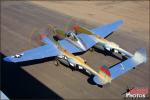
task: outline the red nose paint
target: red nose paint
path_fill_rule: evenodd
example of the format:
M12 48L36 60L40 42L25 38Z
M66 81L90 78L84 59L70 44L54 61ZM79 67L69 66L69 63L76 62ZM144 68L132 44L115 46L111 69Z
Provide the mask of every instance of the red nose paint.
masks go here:
M80 29L80 26L79 25L75 25L74 24L73 29L76 30Z
M42 39L46 37L46 35L42 33L41 35L40 33L40 39Z
M104 68L102 67L100 67L100 70L104 72L106 74L110 76L110 72Z

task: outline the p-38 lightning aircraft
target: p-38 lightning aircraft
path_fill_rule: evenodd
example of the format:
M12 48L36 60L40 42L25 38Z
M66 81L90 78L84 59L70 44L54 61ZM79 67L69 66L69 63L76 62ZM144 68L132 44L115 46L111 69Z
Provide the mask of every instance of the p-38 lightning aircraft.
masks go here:
M135 55L126 60L110 68L106 66L104 66L100 67L99 72L98 72L94 70L87 64L86 64L85 60L78 56L73 55L72 53L76 53L81 52L74 48L71 48L69 50L62 47L59 42L56 42L53 38L49 38L45 35L47 34L40 34L41 40L45 45L22 52L15 55L9 56L4 58L5 61L10 62L14 62L14 63L27 61L32 60L45 58L50 57L56 57L57 60L65 64L73 67L76 69L83 70L89 74L89 75L94 76L93 79L96 85L101 86L106 85L104 84L110 83L112 79L114 79L119 76L127 72L131 69L144 62L146 62L146 53L145 49L141 49L134 54ZM89 42L88 42L89 44L91 43ZM70 46L72 47L72 45Z
M73 27L73 31L64 32L64 31L59 29L53 28L52 29L55 34L54 38L59 41L60 45L67 50L69 50L73 48L79 52L87 51L89 49L94 46L94 47L104 51L108 51L112 53L118 53L122 55L123 56L128 57L132 57L133 55L125 50L119 47L116 43L109 41L104 38L108 37L111 34L123 24L123 21L121 20L117 20L117 21L110 24L108 24L89 30L84 27L82 27L78 25L74 25Z

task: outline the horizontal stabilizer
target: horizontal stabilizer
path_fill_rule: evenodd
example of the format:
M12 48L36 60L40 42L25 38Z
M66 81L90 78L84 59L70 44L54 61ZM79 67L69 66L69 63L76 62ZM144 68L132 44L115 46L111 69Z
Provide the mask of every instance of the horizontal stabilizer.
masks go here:
M146 50L143 48L139 49L134 55L134 56L120 63L115 65L116 66L112 66L109 70L111 74L111 78L113 79L127 72L131 69L137 66L142 63L145 63L147 59L146 54Z

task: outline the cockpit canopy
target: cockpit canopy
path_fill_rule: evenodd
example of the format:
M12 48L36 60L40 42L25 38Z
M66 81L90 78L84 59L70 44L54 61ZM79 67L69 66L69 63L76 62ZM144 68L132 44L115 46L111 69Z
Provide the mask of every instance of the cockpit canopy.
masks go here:
M77 41L79 39L75 36L77 35L72 31L70 31L66 33L66 36L71 39Z

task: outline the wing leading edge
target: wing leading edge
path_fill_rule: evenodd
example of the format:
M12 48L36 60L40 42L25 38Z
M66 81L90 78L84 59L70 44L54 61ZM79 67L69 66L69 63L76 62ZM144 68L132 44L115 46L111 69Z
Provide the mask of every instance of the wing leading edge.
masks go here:
M118 20L110 24L108 24L94 28L95 29L89 30L92 32L95 34L96 34L104 38L111 34L112 32L116 30L123 24L123 20Z

